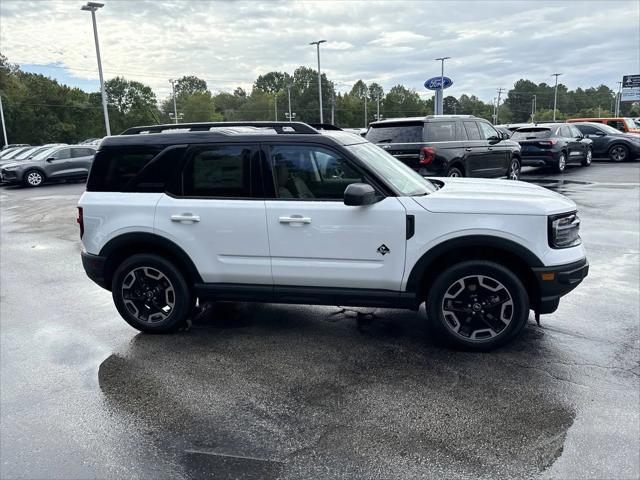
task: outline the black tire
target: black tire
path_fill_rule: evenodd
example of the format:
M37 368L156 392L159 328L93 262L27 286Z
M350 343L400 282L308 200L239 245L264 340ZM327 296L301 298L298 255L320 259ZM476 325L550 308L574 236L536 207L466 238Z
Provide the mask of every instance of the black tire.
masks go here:
M29 187L38 187L42 185L45 180L45 175L39 170L33 169L25 172L23 176L23 180L22 182L24 186Z
M448 169L446 176L449 177L464 177L464 175L462 171L459 167L453 166Z
M585 158L582 161L582 166L587 167L591 166L592 160L592 149L588 147Z
M195 300L190 288L180 270L171 262L158 255L148 254L136 254L124 260L115 271L112 281L112 295L116 308L125 321L138 330L149 333L168 333L173 332L184 326L194 308Z
M561 152L561 153L554 167L554 170L558 173L562 173L565 171L566 167L566 156L565 152Z
M517 158L512 158L507 173L507 178L510 180L518 180L520 179L521 169L521 164L519 159Z
M482 260L472 260L456 264L448 268L437 277L427 294L426 307L430 330L440 339L452 346L466 350L489 351L510 342L520 334L527 322L529 313L529 298L522 282L511 270L498 263ZM497 318L495 312L502 318Z
M609 159L614 162L623 162L629 158L629 149L624 145L618 144L611 147L608 153Z

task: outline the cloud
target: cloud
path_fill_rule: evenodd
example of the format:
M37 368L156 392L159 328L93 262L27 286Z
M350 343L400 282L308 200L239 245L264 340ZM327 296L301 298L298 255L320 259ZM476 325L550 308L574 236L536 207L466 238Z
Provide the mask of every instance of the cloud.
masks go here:
M239 85L249 90L257 75L276 70L291 72L300 65L316 68L316 49L308 43L322 38L329 41L321 46L322 69L345 90L357 79L379 82L387 90L399 82L422 93L424 80L440 73L439 56L450 56L445 65L445 74L455 80L449 94L472 93L491 101L498 87L509 87L520 78L551 82L550 74L557 71L566 73L560 80L571 88L605 84L615 88L622 75L640 72L640 4L636 1L599 2L471 1L277 1L105 0L105 7L96 14L105 74L108 79L119 75L149 84L161 98L169 94L169 78L193 74L205 79L211 89L228 91ZM98 79L90 14L79 10L82 2L55 0L0 0L0 50L14 62L40 66L40 72L83 87Z

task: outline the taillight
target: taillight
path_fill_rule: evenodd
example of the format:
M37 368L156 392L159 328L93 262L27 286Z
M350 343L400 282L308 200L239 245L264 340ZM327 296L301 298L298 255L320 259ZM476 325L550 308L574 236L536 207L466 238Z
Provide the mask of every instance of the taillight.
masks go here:
M83 208L81 207L77 207L78 209L77 222L79 226L80 230L80 238L82 238L84 233L84 229L83 212Z
M431 164L435 157L435 149L432 147L422 147L420 151L419 162L422 165L427 165Z
M557 141L556 139L550 139L552 140L538 141L539 146L540 145L554 145L558 142Z

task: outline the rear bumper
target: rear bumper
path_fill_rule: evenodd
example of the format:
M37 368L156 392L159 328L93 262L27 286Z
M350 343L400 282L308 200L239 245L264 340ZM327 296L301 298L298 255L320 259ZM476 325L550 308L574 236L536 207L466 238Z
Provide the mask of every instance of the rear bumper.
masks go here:
M83 267L88 277L101 287L109 290L104 277L104 273L105 257L95 255L82 251L81 256Z
M533 307L538 313L543 314L553 313L558 307L560 298L576 288L588 274L589 270L589 264L586 258L569 264L549 267L532 268L538 286L539 298L533 300Z
M560 152L548 151L550 152L521 152L521 162L523 166L552 166L557 164Z

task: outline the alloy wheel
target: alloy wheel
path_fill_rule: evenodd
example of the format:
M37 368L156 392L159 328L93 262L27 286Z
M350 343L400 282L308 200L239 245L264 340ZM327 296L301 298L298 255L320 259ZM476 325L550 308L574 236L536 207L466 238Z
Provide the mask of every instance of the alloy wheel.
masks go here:
M40 173L36 172L29 172L27 176L27 181L30 186L38 186L42 183L43 179L42 175Z
M441 311L445 321L445 325L453 334L462 338L467 341L483 342L494 338L505 331L513 319L514 315L514 304L513 297L507 288L499 281L486 275L473 275L458 279L448 287L442 301Z
M510 167L509 172L509 176L507 177L511 180L519 180L520 176L520 164L517 160L513 160Z
M168 318L175 308L176 298L174 286L165 274L153 267L137 267L128 272L122 283L121 293L124 304L131 315L141 322L152 323L161 322Z
M586 164L589 165L591 164L592 160L592 150L590 149L587 150L586 159Z
M620 162L626 159L626 154L627 153L625 148L621 146L615 146L611 151L610 155L612 160L616 162Z
M558 170L561 172L565 170L566 164L566 158L564 154L561 154L558 161Z

